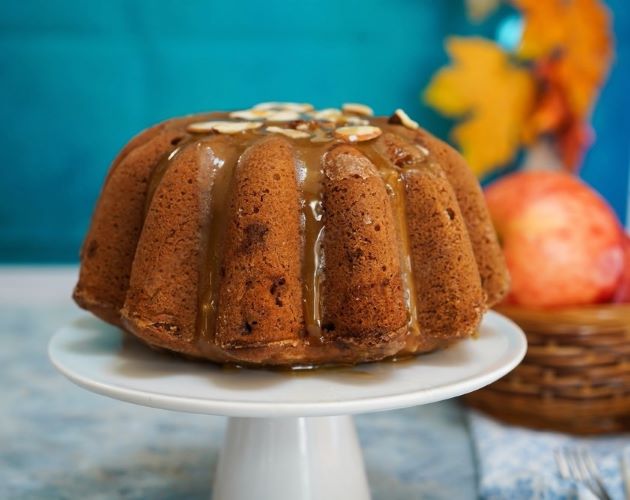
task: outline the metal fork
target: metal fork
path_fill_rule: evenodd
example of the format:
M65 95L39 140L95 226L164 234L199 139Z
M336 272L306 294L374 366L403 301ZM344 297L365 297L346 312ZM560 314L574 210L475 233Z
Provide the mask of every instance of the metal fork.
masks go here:
M585 486L598 498L602 500L612 500L605 488L601 479L599 470L588 450L584 448L562 448L554 452L556 462L561 475L565 479L572 479L581 483Z

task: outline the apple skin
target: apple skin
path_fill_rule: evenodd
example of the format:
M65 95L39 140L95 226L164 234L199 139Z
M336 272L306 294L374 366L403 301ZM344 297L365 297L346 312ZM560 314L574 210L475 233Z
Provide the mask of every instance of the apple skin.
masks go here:
M549 308L600 303L610 301L618 288L623 270L623 232L613 211L599 195L576 177L563 172L535 170L515 173L500 179L487 188L485 192L489 210L503 248L512 283L506 302L534 308Z
M613 301L617 303L630 303L630 235L625 234L623 243L624 251L624 269L617 289L614 296Z

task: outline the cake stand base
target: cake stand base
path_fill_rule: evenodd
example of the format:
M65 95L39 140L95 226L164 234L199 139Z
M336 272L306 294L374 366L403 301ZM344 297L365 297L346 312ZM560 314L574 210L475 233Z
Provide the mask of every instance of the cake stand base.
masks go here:
M349 415L402 408L444 400L481 388L506 374L520 362L526 351L526 338L517 326L502 316L489 311L481 324L478 338L463 341L445 350L397 363L382 362L342 369L311 371L226 370L212 364L191 362L162 352L154 351L98 320L87 316L79 318L56 333L49 344L49 357L57 369L75 383L91 391L128 402L157 408L230 417L224 447L219 459L213 494L214 500L364 500L370 497L361 453L353 422Z
M222 451L219 460L212 498L216 500L249 500L253 498L264 500L293 499L366 500L370 497L362 456L353 421L350 416L330 417L266 418L230 418Z

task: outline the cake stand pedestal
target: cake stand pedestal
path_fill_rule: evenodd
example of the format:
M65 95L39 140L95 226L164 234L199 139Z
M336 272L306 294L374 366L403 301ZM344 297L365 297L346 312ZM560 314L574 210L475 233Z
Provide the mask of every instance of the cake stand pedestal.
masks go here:
M526 351L526 339L517 325L496 313L488 312L483 320L478 338L463 341L448 349L397 363L386 362L362 365L353 368L307 371L279 371L224 369L211 364L192 362L164 353L152 351L114 328L92 317L84 316L58 331L49 343L49 357L57 369L75 383L91 391L135 404L172 410L230 417L213 488L213 500L267 499L272 500L327 499L362 500L370 497L360 448L351 415L420 405L455 397L483 387L506 374L520 362Z

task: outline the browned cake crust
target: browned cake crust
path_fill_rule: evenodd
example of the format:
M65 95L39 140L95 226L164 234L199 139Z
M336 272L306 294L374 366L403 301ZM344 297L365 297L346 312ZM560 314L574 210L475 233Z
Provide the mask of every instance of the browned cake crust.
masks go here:
M404 179L408 197L407 210L410 237L412 265L415 278L419 329L430 337L444 338L454 336L467 336L473 333L485 309L485 297L472 248L459 206L451 187L439 166L428 165L418 171L411 171L405 174Z
M181 126L188 122L191 118L170 120L150 128L135 137L121 152L112 165L93 215L92 222L81 251L81 264L79 281L74 291L74 299L81 306L89 310L106 321L117 325L121 325L119 312L124 302L128 287L131 268L138 240L143 223L148 185L153 170L163 156L173 150L184 135Z
M243 123L223 112L170 120L145 131L129 143L113 162L82 250L80 278L74 293L76 302L105 320L124 328L153 346L219 362L264 365L342 364L376 360L399 354L429 351L473 334L486 308L504 296L508 282L503 260L478 184L456 152L421 129L377 118L356 120L370 126L345 129L314 121L280 122L268 130L255 123L235 132L224 121Z
M201 245L201 229L209 214L209 207L204 205L216 177L216 166L212 149L221 148L223 154L230 155L229 144L225 144L229 138L218 136L199 142L184 144L175 152L169 169L165 170L149 203L141 235L137 245L126 299L121 314L125 327L152 345L193 355L198 354L194 344L198 311Z
M419 130L419 142L432 152L443 169L455 193L465 221L476 259L482 284L487 296L487 303L490 308L499 302L507 293L509 286L509 277L503 253L498 242L481 189L477 180L461 155L449 145L423 130Z
M326 153L323 163L324 174L323 201L325 234L323 240L324 279L322 283L323 322L322 335L327 340L336 340L352 346L381 345L397 339L406 331L407 313L403 296L400 260L393 213L386 187L375 166L363 155L351 146L341 145Z
M387 133L378 139L375 146L377 150L400 168L406 196L406 216L408 231L409 249L414 279L416 320L423 339L447 340L471 335L476 328L486 307L486 296L482 287L475 257L464 219L454 191L438 161L395 134ZM424 348L424 342L416 346L408 344L407 349L413 351Z
M300 211L294 154L289 140L276 136L263 139L247 149L236 166L223 261L215 342L223 349L252 348L270 346L296 346L304 327L302 312L300 220Z

